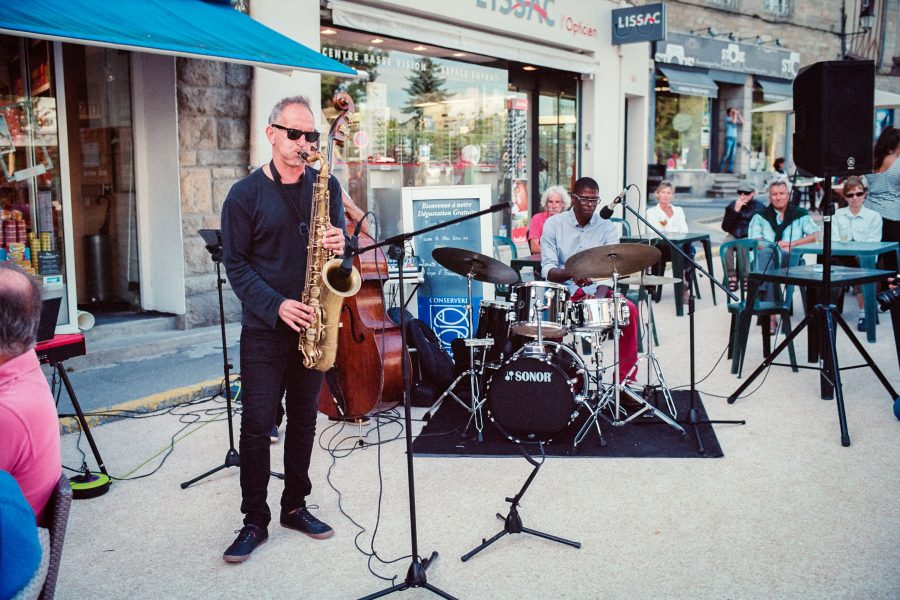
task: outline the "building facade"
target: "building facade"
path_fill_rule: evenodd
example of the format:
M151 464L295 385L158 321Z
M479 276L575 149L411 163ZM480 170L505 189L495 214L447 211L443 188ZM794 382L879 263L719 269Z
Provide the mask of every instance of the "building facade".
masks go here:
M360 205L376 214L384 236L397 227L399 187L487 182L494 201L517 200L512 214L494 221L491 232L521 237L543 189L554 183L569 187L576 177L589 174L600 182L602 197L611 198L627 183L645 181L651 106L649 44L615 46L610 42L612 2L544 1L513 9L499 2L470 0L448 14L444 2L268 0L241 4L260 23L363 72L359 79L345 80L297 71L292 76L216 60L199 60L129 49L0 34L5 66L0 75L0 98L6 129L0 129L5 180L0 185L6 258L26 264L43 278L46 293L64 298L57 331L76 331L78 309L126 313L154 311L177 315L184 329L218 322L215 269L198 229L218 229L221 206L232 183L267 160L269 151L264 132L269 110L281 96L305 94L321 109L321 129L328 129L329 97L337 88L351 93L359 108L353 140L335 158L335 172ZM228 320L239 318L238 303L230 291L225 299Z
M748 178L759 186L771 172L774 158L787 157L787 169L791 171L791 118L784 112L754 112L766 104L791 97L791 81L801 67L824 60L865 59L876 62L876 89L892 92L900 92L898 19L900 4L897 0L715 0L690 1L676 0L667 2L668 39L656 43L652 53L656 66L652 124L654 128L648 162L653 170L664 171L680 191L694 195L731 195L738 178ZM733 170L721 162L726 149L726 113L732 106L740 111L745 122L738 127ZM893 109L879 111L878 122L894 123ZM874 16L868 22L859 16L867 14Z

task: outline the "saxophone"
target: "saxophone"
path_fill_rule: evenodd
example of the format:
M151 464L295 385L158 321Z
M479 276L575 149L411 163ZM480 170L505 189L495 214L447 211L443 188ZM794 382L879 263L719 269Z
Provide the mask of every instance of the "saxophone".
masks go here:
M348 277L340 272L342 260L333 256L323 245L324 235L330 224L328 183L330 168L325 158L318 154L304 154L303 159L309 163L320 162L320 171L315 183L310 222L310 236L306 269L305 286L300 300L314 309L313 324L300 330L299 349L302 354L304 367L326 372L334 365L338 342L338 331L344 298L356 294L361 286L361 277L355 266Z

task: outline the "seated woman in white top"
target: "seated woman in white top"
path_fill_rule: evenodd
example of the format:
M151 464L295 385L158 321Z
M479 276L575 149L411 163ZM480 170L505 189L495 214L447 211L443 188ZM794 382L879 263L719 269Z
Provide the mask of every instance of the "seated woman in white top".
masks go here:
M663 233L689 233L684 212L681 208L672 204L675 194L673 184L667 180L662 180L655 191L655 196L657 200L657 205L647 209L646 214L647 220Z
M689 232L683 209L672 204L675 195L674 186L670 180L662 180L654 192L658 205L647 208L646 219L663 234L685 233ZM667 243L661 243L656 246L661 252L661 257L659 263L651 268L651 273L655 275L663 275L666 263L671 260L671 249ZM692 244L688 244L684 249L693 258L695 251ZM658 287L654 295L654 300L658 302L661 294L661 288ZM686 283L689 269L685 269Z
M864 206L868 191L862 178L850 175L844 183L843 190L843 197L847 200L848 206L838 209L832 218L832 242L880 242L882 237L883 220L880 214ZM859 308L857 327L859 331L866 331L866 325L863 295L857 290L856 296ZM853 267L860 267L859 257L854 256L840 256L832 258L835 263Z

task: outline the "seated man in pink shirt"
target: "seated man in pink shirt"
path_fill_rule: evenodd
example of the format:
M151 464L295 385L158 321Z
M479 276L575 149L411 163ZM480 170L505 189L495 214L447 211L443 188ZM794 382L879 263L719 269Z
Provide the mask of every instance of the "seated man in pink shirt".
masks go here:
M59 425L54 401L46 379L41 370L34 348L41 307L41 293L37 283L19 268L7 262L0 262L0 433L0 469L7 471L15 478L35 514L38 523L42 522L44 509L61 475L61 459Z

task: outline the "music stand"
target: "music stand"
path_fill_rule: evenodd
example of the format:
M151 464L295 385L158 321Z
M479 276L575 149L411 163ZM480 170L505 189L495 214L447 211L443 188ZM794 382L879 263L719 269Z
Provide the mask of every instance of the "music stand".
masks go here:
M226 281L221 274L222 251L220 230L202 229L198 231L206 244L206 248L216 266L216 271L220 324L223 358L224 386L224 392L226 403L229 440L229 448L225 457L224 463L190 480L180 484L181 488L185 489L191 485L223 469L233 467L240 467L240 456L234 445L232 402L230 371L233 367L228 356L224 313L223 286ZM283 479L284 475L270 471L270 475Z

